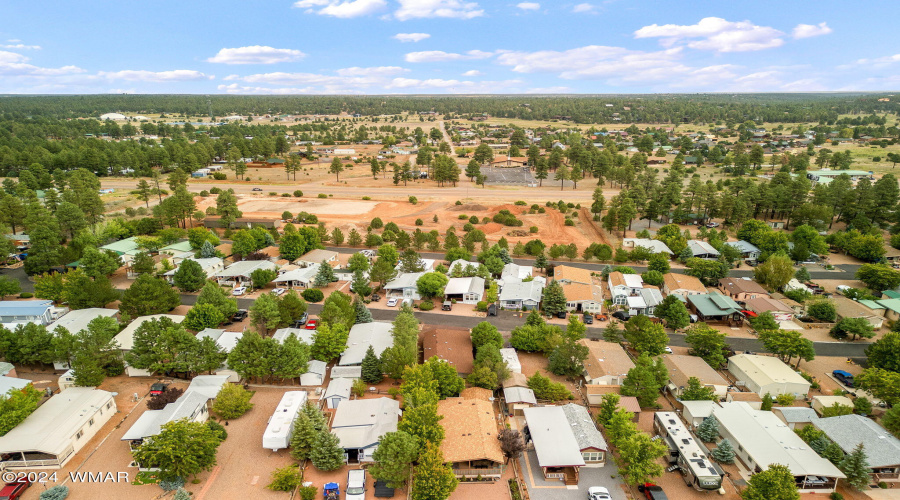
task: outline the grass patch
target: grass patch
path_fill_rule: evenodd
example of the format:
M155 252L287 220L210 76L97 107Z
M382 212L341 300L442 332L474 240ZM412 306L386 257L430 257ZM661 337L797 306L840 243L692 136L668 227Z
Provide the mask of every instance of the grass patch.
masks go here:
M147 471L139 471L135 477L135 480L131 483L134 485L138 485L157 484L158 480L157 476L153 472Z

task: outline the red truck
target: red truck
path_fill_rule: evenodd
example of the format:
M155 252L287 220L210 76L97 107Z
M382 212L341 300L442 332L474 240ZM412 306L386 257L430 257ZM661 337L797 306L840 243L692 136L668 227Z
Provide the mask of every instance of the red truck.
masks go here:
M646 483L638 486L638 490L643 493L647 500L667 500L667 497L660 486L650 483Z
M31 486L30 480L26 477L23 477L13 482L6 483L0 491L0 500L14 500L20 497L27 488Z

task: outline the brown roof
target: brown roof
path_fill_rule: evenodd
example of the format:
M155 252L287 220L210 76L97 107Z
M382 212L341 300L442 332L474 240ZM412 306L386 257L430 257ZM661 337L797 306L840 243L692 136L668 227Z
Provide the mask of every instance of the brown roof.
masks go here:
M729 386L728 382L701 358L696 356L668 354L663 356L663 361L668 370L670 382L679 387L687 387L689 377L697 377L702 385L706 385Z
M442 442L441 449L445 460L449 462L462 462L480 460L490 460L497 463L503 463L504 459L498 438L498 431L492 403L476 399L448 398L438 402L437 414L443 417L440 422L445 431L445 438Z
M586 395L602 395L610 393L614 393L619 394L621 390L621 386L615 385L589 384L584 384Z
M232 248L232 244L230 243L223 243L215 247L215 249L223 254L227 257L227 256L231 256L233 253Z
M738 278L723 278L719 280L719 284L727 291L732 294L745 293L757 293L768 294L768 292L759 284L754 281Z
M257 251L269 257L280 257L280 248L277 246L269 246Z
M561 284L564 295L567 301L586 301L595 300L592 288L592 285L580 283L572 283L570 284Z
M729 391L728 394L732 401L757 402L761 402L762 400L758 394L753 392L749 392Z
M436 356L447 361L455 367L460 374L468 374L472 372L474 359L472 352L473 348L469 329L461 327L426 325L423 330L423 346L424 360Z
M707 293L706 288L698 278L689 275L678 273L666 273L663 276L665 286L670 292L682 289L693 291L703 294Z
M641 414L641 408L637 398L629 396L620 396L619 402L617 406L626 410L636 415Z
M596 378L608 375L625 375L635 365L620 344L610 342L582 339L577 342L588 347L589 351L589 355L587 359L584 363L585 369L590 378Z
M554 268L554 279L558 281L565 281L567 280L576 283L592 284L592 279L591 272L587 269L585 269L569 266L560 265Z
M745 304L748 309L759 314L766 312L791 312L791 307L779 300L771 298L767 296L759 296L745 301Z
M476 387L470 387L465 389L460 393L459 397L463 399L470 400L476 400L489 401L493 396L493 391L484 388Z
M609 285L613 287L618 286L624 286L625 284L623 272L615 271L608 274L608 279Z
M507 379L503 381L502 386L503 388L516 387L528 387L527 380L527 376L521 373L513 372Z

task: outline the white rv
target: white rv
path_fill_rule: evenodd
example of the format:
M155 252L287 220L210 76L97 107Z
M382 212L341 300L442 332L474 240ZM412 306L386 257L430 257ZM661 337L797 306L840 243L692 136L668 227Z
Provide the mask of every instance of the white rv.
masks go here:
M281 449L288 448L292 433L294 420L307 401L308 395L307 391L290 391L285 393L272 416L269 420L267 427L264 433L262 443L264 448L274 451Z

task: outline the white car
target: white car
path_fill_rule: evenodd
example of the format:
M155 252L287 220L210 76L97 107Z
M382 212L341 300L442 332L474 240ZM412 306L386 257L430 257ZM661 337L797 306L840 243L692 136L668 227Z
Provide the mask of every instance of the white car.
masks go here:
M719 223L715 222L708 222L706 225L706 227L711 228L715 228L719 226Z
M389 307L396 307L399 301L397 298L393 297L387 300L386 305Z
M280 296L286 292L286 289L284 288L276 288L271 292L276 296Z
M836 287L836 291L842 295L852 289L853 288L847 285L839 285Z
M588 500L613 500L607 488L598 486L588 488Z
M240 296L246 293L247 289L247 288L242 286L234 289L233 288L232 295L235 296Z
M668 346L667 345L664 349L665 353L669 354L673 354L673 350Z
M346 500L365 500L366 496L366 471L362 469L349 470L348 474L346 494Z

